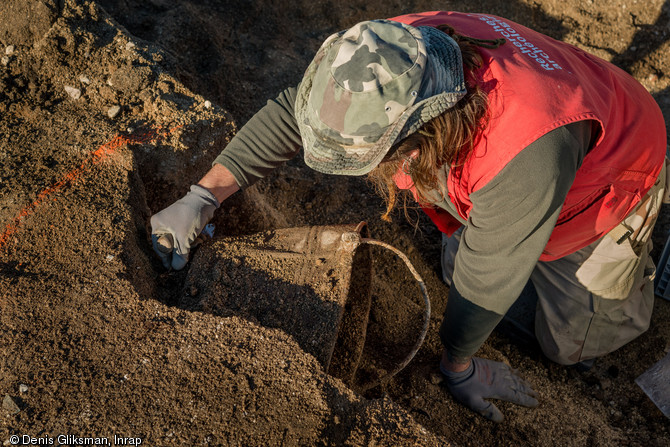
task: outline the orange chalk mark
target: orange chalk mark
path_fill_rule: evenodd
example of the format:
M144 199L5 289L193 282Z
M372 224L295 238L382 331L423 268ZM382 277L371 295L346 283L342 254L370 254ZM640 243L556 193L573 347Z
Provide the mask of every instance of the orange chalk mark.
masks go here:
M90 157L84 160L80 166L70 171L59 180L39 193L34 201L25 207L6 225L4 230L0 237L0 251L4 248L9 241L10 237L16 232L24 219L34 213L37 207L39 207L49 196L75 181L93 165L97 164L111 155L118 149L128 144L139 143L144 143L165 137L182 126L177 126L165 131L158 129L150 129L143 133L135 135L117 135L110 141L102 145L98 149L91 153ZM57 200L57 197L51 200Z

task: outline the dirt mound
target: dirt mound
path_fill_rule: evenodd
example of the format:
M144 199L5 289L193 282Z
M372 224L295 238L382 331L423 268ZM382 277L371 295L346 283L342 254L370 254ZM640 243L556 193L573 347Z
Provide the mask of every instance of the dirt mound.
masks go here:
M145 445L665 445L669 444L667 420L632 381L670 349L670 303L658 299L650 330L633 343L599 361L591 371L582 374L544 360L538 347L502 327L485 344L480 355L515 365L540 393L541 406L534 410L501 403L507 421L496 426L456 404L444 388L436 366L441 348L437 333L448 290L439 280L439 233L418 213L419 232L399 214L391 224L378 219L383 205L363 179L326 176L307 169L298 157L262 182L225 202L215 218L217 237L240 236L295 226L352 224L367 219L371 236L391 242L407 253L428 285L434 311L425 343L411 364L387 384L359 396L325 370L317 355L282 325L291 314L265 312L264 322L226 303L215 279L217 242L205 247L188 271L166 273L151 252L147 228L149 216L183 195L202 174L238 128L265 100L298 80L325 36L362 20L444 7L443 2L349 1L252 2L9 0L0 5L0 392L18 406L4 405L0 417L0 442L13 436L54 437L58 435L142 437ZM630 71L655 95L666 117L670 117L669 2L550 0L501 2L482 0L450 2L452 9L495 13L575 44ZM408 352L419 330L422 301L405 266L390 254L371 248L374 276L371 283L372 305L358 375L371 378L382 376ZM656 260L670 225L670 213L664 208L655 234ZM213 293L210 301L200 302L203 293Z
M220 315L238 315L251 320L265 327L278 328L294 338L304 351L314 356L328 373L352 385L364 343L370 304L371 261L368 245L361 245L361 237L367 236L367 227L363 224L357 226L339 226L307 227L278 230L242 237L222 239L201 249L194 258L184 289L186 293L179 306Z

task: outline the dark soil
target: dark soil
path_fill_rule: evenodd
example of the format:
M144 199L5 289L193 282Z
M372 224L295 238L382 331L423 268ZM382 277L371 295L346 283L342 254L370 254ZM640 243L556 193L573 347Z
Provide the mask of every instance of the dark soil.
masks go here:
M506 422L492 424L455 403L442 384L437 365L441 349L437 333L448 290L439 279L439 233L425 217L411 210L419 229L398 212L390 224L379 219L383 204L364 179L327 176L306 168L299 156L258 184L226 201L215 216L216 240L203 244L186 270L167 273L150 251L148 217L185 194L235 133L265 101L297 82L324 37L362 20L436 9L487 12L506 17L621 65L650 90L670 121L670 3L662 0L409 1L165 1L7 0L0 5L0 254L0 394L18 405L18 413L7 403L0 412L0 442L14 435L46 439L64 435L83 437L139 436L146 445L599 445L669 446L668 421L633 381L670 350L670 302L657 298L651 329L635 341L600 360L585 374L549 362L534 343L501 326L483 346L479 355L514 365L541 395L537 410L500 403ZM426 339L413 361L391 380L362 394L359 387L386 374L403 359L420 334L423 303L418 287L402 262L382 249L371 247L371 305L348 322L332 304L351 292L336 285L347 273L318 269L329 264L325 256L315 257L311 283L296 273L297 267L267 260L268 279L241 281L255 272L225 278L226 272L239 267L224 246L234 238L293 227L355 224L367 220L371 236L391 243L408 255L428 286L433 314ZM670 228L670 211L664 207L654 235L656 260ZM328 321L343 325L342 334L319 325ZM247 267L263 263L261 258L243 255ZM365 279L353 274L352 284L363 284ZM111 119L109 109L120 106L120 113Z

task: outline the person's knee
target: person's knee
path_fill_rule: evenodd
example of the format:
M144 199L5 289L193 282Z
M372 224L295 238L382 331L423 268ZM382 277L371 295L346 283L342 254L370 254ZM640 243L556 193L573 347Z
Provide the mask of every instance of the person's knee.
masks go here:
M580 361L580 353L581 349L573 352L571 352L565 349L560 349L552 339L551 341L538 337L538 341L544 355L550 360L555 363L566 366L574 365Z
M550 330L549 323L541 312L537 312L535 322L535 332L536 338L544 355L552 361L558 364L567 366L577 364L580 360L583 348L583 343L575 342L568 342L568 339L556 335L556 330Z

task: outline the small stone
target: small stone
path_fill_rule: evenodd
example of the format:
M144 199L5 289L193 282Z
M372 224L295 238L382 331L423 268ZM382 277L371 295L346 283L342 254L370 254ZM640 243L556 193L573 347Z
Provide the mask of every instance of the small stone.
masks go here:
M8 56L3 56L0 60L0 63L1 61L2 65L7 66L9 64L9 60L10 60Z
M341 424L340 423L340 419L336 414L333 419L334 423L337 425Z
M86 76L82 74L82 75L79 76L79 81L82 83L87 85L90 84L90 79Z
M443 377L439 374L434 374L431 374L430 379L431 383L435 385L438 385L443 382Z
M136 45L132 42L127 42L125 46L126 50L132 50Z
M80 98L81 96L81 90L70 86L65 85L64 88L65 90L72 99L76 100Z
M208 100L206 100L204 103L205 108L209 109L210 107L211 109L212 103Z
M113 119L114 118L118 116L121 110L120 106L116 105L110 107L107 112L108 117Z
M28 386L24 384L20 384L19 387L19 392L22 393L22 394L27 392L29 388Z
M112 255L107 255L106 257L106 261L109 262L113 260L114 258L114 256Z
M108 84L106 85L113 86L113 83L111 78L108 78L106 82Z
M18 414L20 412L20 408L18 406L14 401L9 395L5 395L2 405L3 409L10 413L12 415Z
M5 49L5 54L8 55L8 56L13 54L15 50L15 46L13 45L8 45Z

